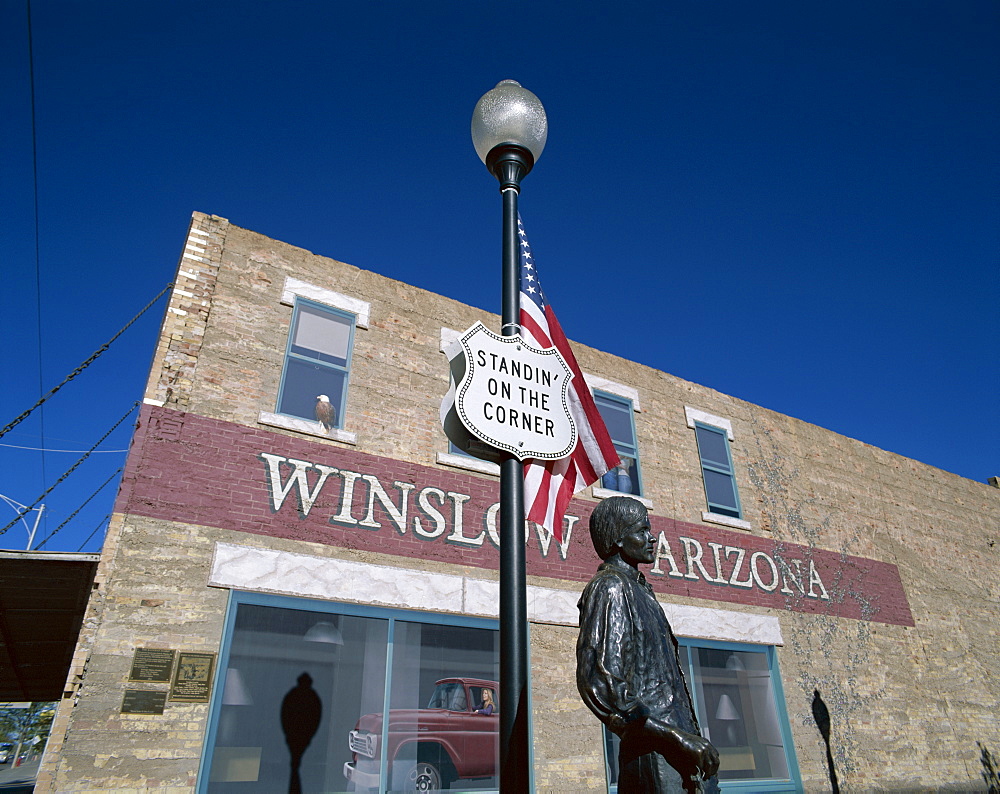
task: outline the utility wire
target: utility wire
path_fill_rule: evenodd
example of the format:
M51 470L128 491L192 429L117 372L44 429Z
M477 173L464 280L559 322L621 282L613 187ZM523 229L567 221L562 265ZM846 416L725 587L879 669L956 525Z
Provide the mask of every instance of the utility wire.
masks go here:
M155 298L151 301L117 333L107 342L67 376L64 381L52 389L35 404L0 430L0 438L16 426L70 381L74 378L109 348L112 343L133 324L169 290L174 286L172 282L167 284Z
M40 230L38 188L36 101L33 64L33 44L31 10L31 0L26 0L26 16L31 128L33 214L34 226L34 250L36 286L36 327L38 346L38 378L39 394L43 394L44 384L44 362L42 328L42 308L40 262ZM39 413L39 427L43 441L45 437L44 411ZM41 477L43 483L47 480L44 454L40 458ZM44 397L39 403L44 402Z
M17 516L10 522L0 530L0 535L4 534L13 526L33 509L56 487L62 482L91 455L94 451L119 425L123 423L139 404L137 400L130 408L98 441L92 448L88 451L49 488L38 497L33 504L27 507Z
M37 451L55 453L80 453L84 450L51 449L47 448L40 448L0 443L0 447L10 448L31 451ZM126 448L121 450L95 450L94 454L107 453L124 453L129 451Z
M119 474L123 471L123 467L120 467L100 486L69 516L54 530L47 536L35 547L35 551L41 550L44 545L67 524L105 487Z
M97 532L110 518L111 514L110 513L101 520L90 534L84 541L77 550L77 552L82 552L85 547L94 536Z

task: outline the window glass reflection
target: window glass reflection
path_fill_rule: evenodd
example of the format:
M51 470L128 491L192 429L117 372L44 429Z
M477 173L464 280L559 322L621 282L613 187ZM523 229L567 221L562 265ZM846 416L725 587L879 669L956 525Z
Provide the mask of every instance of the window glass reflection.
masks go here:
M357 617L247 604L238 605L209 770L206 791L219 792L345 791L343 766L351 758L346 739L360 714L381 710L383 704L388 620Z
M497 790L499 677L498 632L488 620L430 616L448 623L402 620L391 611L365 608L372 615L344 615L335 610L358 611L342 605L316 603L327 611L296 608L308 601L236 593L231 634L221 658L226 661L215 692L213 743L199 781L200 792L266 792L273 794L312 792L382 792L435 790Z
M595 391L594 396L595 403L608 430L620 459L619 465L602 476L599 486L609 490L638 495L642 493L638 451L632 418L633 408L632 400Z
M496 771L498 752L498 633L494 630L412 622L396 621L390 699L391 704L387 753L389 757L388 791L497 789Z
M721 762L718 777L722 789L732 786L746 786L754 781L787 781L788 790L795 790L795 785L790 779L789 761L782 737L783 706L777 701L774 681L777 671L772 671L769 655L766 651L719 647L699 647L685 640L679 647L679 661L687 676L702 732L719 750ZM605 728L605 750L610 790L615 791L617 784L619 739ZM769 790L786 790L781 783L769 783Z
M727 470L730 468L727 437L720 431L701 426L696 426L696 435L700 454L703 462L716 465Z
M766 654L705 648L692 649L692 666L703 730L720 752L721 761L719 780L787 778L789 774L775 703L774 692Z

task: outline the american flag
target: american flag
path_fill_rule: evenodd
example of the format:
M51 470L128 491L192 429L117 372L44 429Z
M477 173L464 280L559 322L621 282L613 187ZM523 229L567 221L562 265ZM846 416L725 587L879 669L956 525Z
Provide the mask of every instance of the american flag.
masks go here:
M524 463L524 483L526 518L548 528L561 543L563 517L573 494L597 481L604 473L618 465L620 458L553 310L545 298L520 216L518 216L518 231L520 242L520 313L521 337L533 345L542 349L556 347L574 374L567 395L570 411L577 425L578 439L574 449L568 457L551 461L529 460Z

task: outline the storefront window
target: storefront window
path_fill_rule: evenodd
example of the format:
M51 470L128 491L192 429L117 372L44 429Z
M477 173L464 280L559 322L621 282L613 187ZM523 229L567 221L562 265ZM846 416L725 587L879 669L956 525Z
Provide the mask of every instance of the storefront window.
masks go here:
M719 774L720 788L726 791L780 792L800 790L773 647L744 645L678 638L681 664L685 672L702 732L719 750L721 760ZM607 764L611 792L617 789L618 753L618 737L605 730Z
M213 712L199 787L202 792L350 791L386 792L457 788L495 790L498 741L498 633L492 621L433 615L417 621L411 613L234 592L213 703Z
M496 630L430 624L400 620L395 623L388 744L390 791L418 791L457 788L464 789L497 789L496 769L498 752L498 634Z

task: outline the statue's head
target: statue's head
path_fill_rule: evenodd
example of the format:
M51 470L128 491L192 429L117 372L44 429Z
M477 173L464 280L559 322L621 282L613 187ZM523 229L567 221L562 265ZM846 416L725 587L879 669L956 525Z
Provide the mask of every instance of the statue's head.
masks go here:
M647 509L643 504L634 498L623 496L614 496L601 501L592 513L589 523L589 528L594 548L602 560L606 560L616 552L618 543L624 537L626 530L647 517Z

